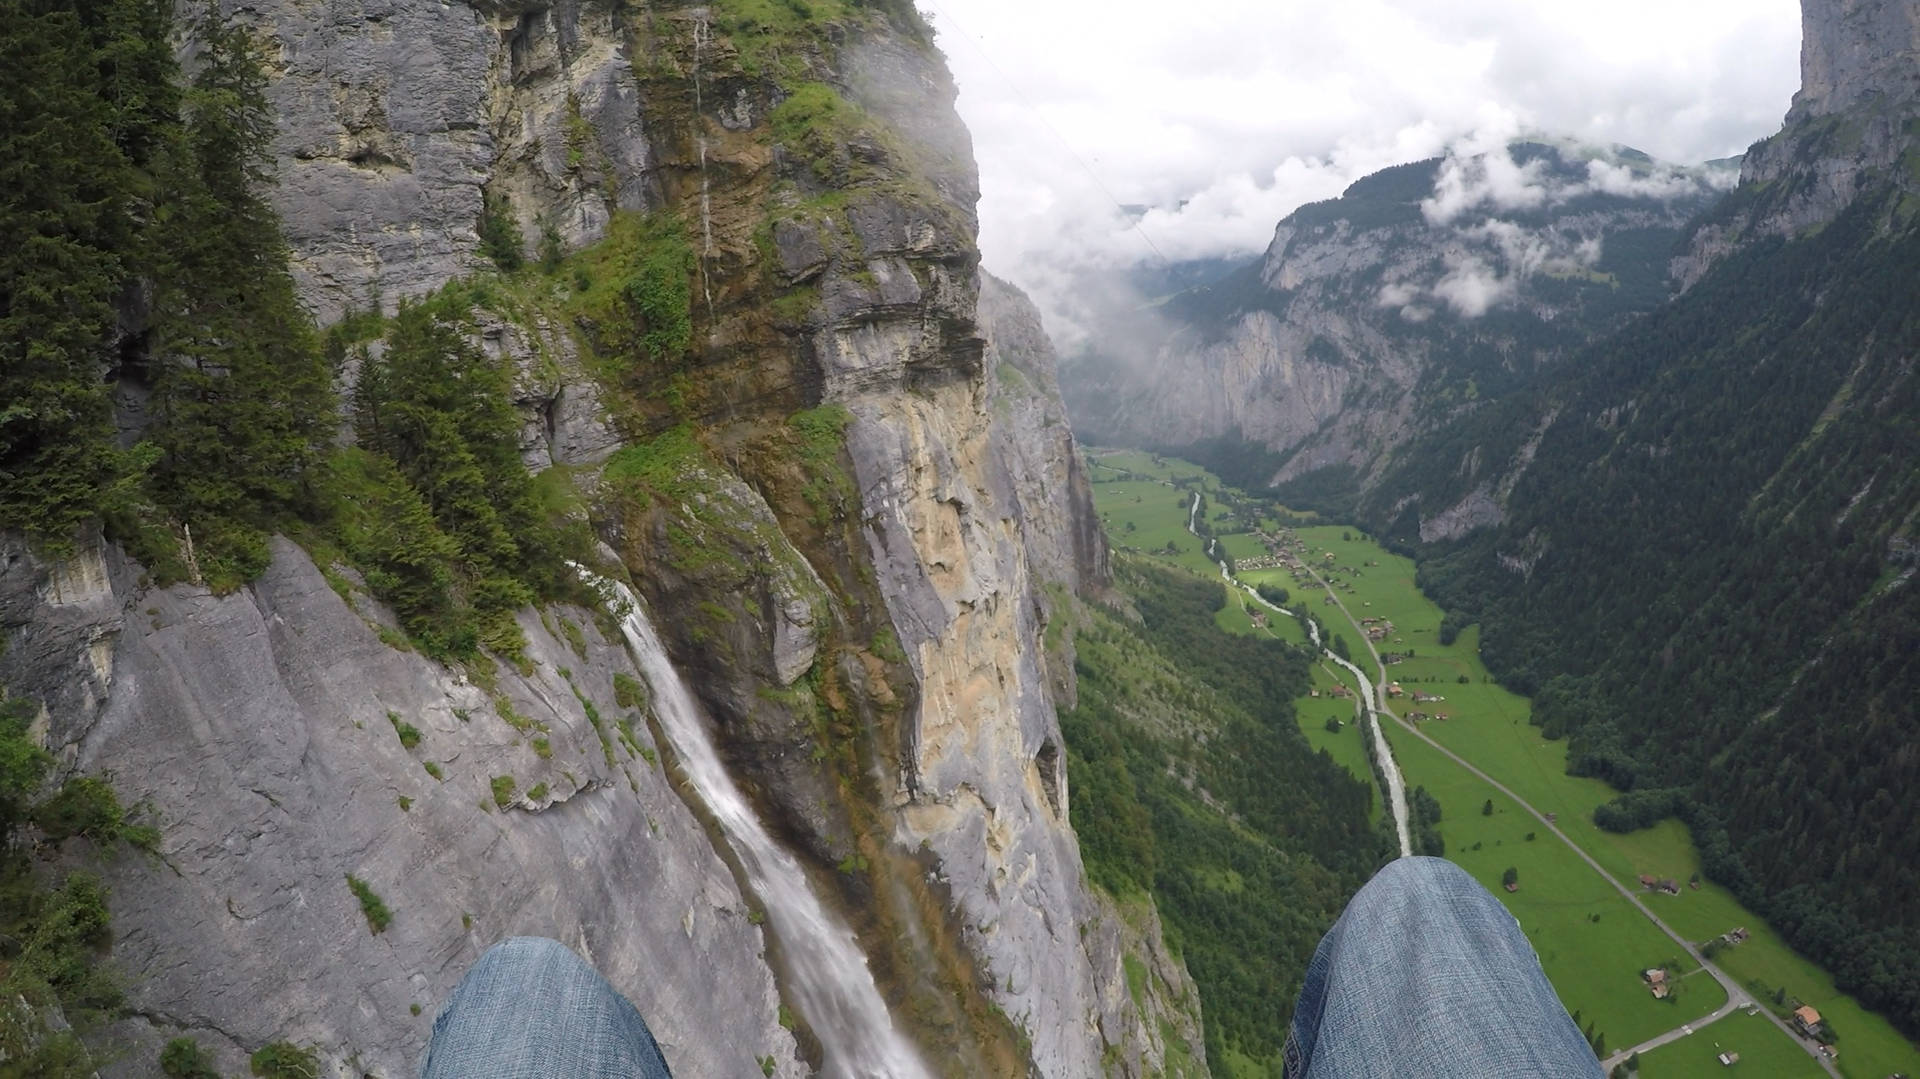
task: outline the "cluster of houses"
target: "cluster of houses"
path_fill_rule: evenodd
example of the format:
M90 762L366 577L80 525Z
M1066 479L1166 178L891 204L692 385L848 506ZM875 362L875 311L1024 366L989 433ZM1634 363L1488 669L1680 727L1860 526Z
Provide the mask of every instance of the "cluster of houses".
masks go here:
M1642 873L1638 879L1643 888L1652 891L1656 891L1672 895L1680 895L1681 887L1677 881L1669 878L1656 878Z
M1744 927L1738 927L1728 932L1721 934L1718 939L1723 943L1729 946L1737 945L1749 939L1749 931Z
M1409 722L1418 723L1433 721L1445 722L1450 718L1449 714L1441 712L1433 713L1414 711L1408 713L1406 717Z
M1279 554L1270 554L1244 559L1239 559L1234 562L1237 570L1244 571L1286 568L1292 561L1289 557Z
M1655 999L1665 999L1672 993L1667 972L1664 968L1652 968L1643 972L1643 980L1649 988L1652 995Z
M1369 640L1375 642L1385 641L1393 632L1394 627L1390 620L1375 617L1361 618L1361 624Z

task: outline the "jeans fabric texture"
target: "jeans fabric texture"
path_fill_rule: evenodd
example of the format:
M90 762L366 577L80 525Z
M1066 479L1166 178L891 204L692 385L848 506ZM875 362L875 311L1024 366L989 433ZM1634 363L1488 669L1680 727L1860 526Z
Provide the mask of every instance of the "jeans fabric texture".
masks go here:
M1592 1050L1559 1001L1518 923L1492 895L1458 867L1439 858L1404 858L1387 865L1354 898L1312 957L1286 1046L1286 1079L1387 1079L1393 1077L1503 1079L1600 1079L1602 1072Z
M1286 1079L1601 1079L1601 1070L1587 1042L1561 1005L1517 922L1496 899L1463 871L1440 858L1404 858L1389 864L1355 896L1312 958L1285 1047ZM671 1073L638 1010L572 951L552 940L522 937L506 940L488 951L459 984L435 1021L422 1079L667 1079Z
M655 1040L637 1010L586 962L560 943L542 938L511 938L491 948L463 978L436 1019L421 1076L430 1079L669 1079L669 1072Z

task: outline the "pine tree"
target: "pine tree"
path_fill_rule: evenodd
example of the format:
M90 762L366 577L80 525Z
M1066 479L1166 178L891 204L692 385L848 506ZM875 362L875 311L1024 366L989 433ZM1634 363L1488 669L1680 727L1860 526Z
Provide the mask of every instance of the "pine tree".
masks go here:
M0 132L0 274L0 521L57 548L69 542L82 522L99 514L128 481L134 462L114 447L104 357L115 316L114 303L129 276L124 254L133 242L128 193L135 185L128 163L110 136L110 112L94 85L95 60L90 37L77 14L62 4L0 0Z
M257 51L243 29L222 24L209 13L195 22L199 65L185 97L185 126L164 153L165 202L158 228L166 258L156 295L155 442L162 452L155 488L162 502L202 537L203 564L216 585L243 582L264 566L263 530L279 515L298 508L335 413L331 372L307 316L297 304L277 217L259 192L272 180L266 168L273 128Z

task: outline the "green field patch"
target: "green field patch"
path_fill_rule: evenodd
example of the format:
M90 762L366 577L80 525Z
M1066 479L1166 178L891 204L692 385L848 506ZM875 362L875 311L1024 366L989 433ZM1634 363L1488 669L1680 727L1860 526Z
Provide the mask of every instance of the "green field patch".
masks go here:
M1322 661L1311 668L1311 687L1320 696L1299 698L1294 702L1299 724L1310 745L1316 750L1324 752L1358 778L1367 783L1375 793L1368 814L1370 822L1377 822L1384 810L1378 787L1365 746L1367 736L1364 727L1355 721L1354 700L1334 698L1329 691L1342 684L1352 691L1351 676ZM1340 727L1338 731L1329 730L1329 719L1338 721Z
M1708 1014L1726 1002L1725 991L1707 975L1679 979L1677 992L1666 1001L1654 999L1640 978L1644 969L1668 964L1681 974L1696 968L1677 945L1643 917L1616 890L1509 799L1410 735L1389 725L1389 740L1410 784L1423 785L1442 805L1441 829L1449 859L1468 871L1514 913L1542 961L1542 966L1569 1012L1578 1012L1580 1025L1604 1034L1609 1051L1634 1044ZM1508 867L1518 870L1518 890L1508 893L1500 882ZM1496 812L1489 816L1481 811L1490 799Z
M1685 1079L1713 1075L1736 1079L1821 1079L1825 1074L1814 1060L1791 1042L1790 1038L1762 1016L1738 1012L1699 1030L1694 1034L1641 1055L1638 1075L1643 1079ZM1739 1054L1737 1062L1724 1066L1718 1058L1722 1054Z
M1680 881L1681 894L1643 893L1642 898L1675 932L1698 944L1738 927L1749 930L1749 940L1718 955L1714 961L1742 984L1779 988L1819 1009L1842 1041L1839 1069L1849 1079L1879 1079L1897 1072L1920 1073L1920 1051L1878 1016L1839 992L1826 972L1799 955L1725 890L1709 882L1691 885L1702 864L1686 827L1675 819L1626 835L1604 831L1592 823L1593 810L1619 793L1602 781L1566 775L1566 742L1546 740L1529 721L1530 702L1492 682L1478 656L1478 627L1466 627L1450 645L1439 645L1440 610L1415 588L1411 561L1385 552L1347 528L1317 527L1298 530L1308 546L1308 559L1324 576L1325 553L1334 553L1332 573L1346 584L1335 593L1355 618L1383 617L1394 623L1394 636L1373 646L1381 652L1411 652L1413 657L1386 669L1388 678L1399 680L1407 695L1391 703L1395 712L1447 712L1448 720L1422 723L1421 731L1473 763L1532 804L1622 883L1635 888L1641 875ZM1307 606L1348 638L1358 660L1365 651L1337 610L1314 602ZM1433 785L1426 771L1401 757L1409 785ZM1442 702L1411 703L1414 691L1445 697ZM1450 858L1457 855L1454 839L1443 822Z
M1268 552L1265 542L1253 533L1243 532L1217 536L1221 547L1229 557L1237 561L1265 556Z

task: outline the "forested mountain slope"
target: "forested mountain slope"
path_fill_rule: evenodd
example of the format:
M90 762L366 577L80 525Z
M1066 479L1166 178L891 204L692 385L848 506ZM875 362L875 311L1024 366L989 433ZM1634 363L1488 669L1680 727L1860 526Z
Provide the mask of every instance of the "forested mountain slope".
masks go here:
M1541 430L1497 532L1424 547L1423 583L1462 617L1482 619L1488 664L1515 688L1536 694L1536 720L1572 741L1571 767L1629 791L1601 820L1624 829L1677 813L1691 824L1711 871L1866 1002L1889 1013L1911 1036L1920 1026L1920 806L1908 795L1920 770L1920 591L1913 584L1920 524L1920 124L1910 67L1876 61L1914 38L1917 4L1850 5L1808 0L1808 83L1782 133L1750 153L1743 186L1700 223L1684 268L1695 281L1682 297L1581 357L1558 382L1402 455L1411 490L1445 490L1480 463L1494 470L1518 461L1519 432ZM1411 500L1363 508L1373 522L1408 544L1423 538ZM1855 92L1837 103L1815 76Z

